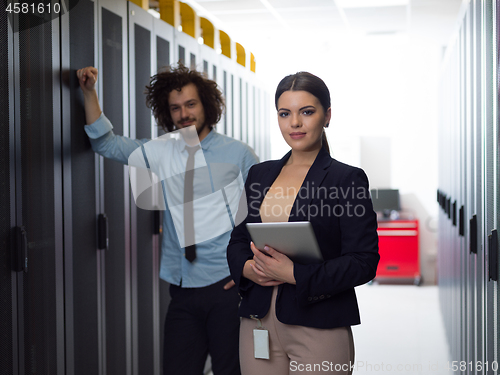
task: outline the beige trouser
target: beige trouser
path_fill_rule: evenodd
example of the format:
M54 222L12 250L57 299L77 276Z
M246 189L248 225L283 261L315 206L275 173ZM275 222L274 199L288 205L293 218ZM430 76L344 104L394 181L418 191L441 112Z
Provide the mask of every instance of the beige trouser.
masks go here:
M257 320L242 318L240 329L240 361L242 375L269 375L316 374L337 374L348 375L352 373L351 364L354 365L354 346L352 332L350 327L342 327L331 329L322 329L283 324L277 320L275 310L275 303L278 287L274 287L270 312L261 320L262 324L269 332L270 359L254 359L253 331L257 326Z

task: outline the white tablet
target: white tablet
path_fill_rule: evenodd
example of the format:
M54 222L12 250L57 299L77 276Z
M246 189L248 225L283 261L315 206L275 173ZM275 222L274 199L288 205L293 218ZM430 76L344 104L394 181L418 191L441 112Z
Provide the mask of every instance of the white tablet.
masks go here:
M304 222L282 222L260 223L247 223L246 225L252 239L256 247L261 250L267 245L277 250L286 255L295 262L303 264L318 263L324 261L316 239L312 226L310 222Z

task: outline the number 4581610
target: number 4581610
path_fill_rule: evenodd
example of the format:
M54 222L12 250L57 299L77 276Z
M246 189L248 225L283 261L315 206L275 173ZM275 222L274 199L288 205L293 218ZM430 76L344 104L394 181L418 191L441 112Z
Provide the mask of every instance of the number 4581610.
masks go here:
M474 371L474 369L478 371L482 371L483 369L486 371L490 370L497 371L499 367L498 362L494 361L490 363L488 361L484 362L479 361L475 362L471 361L468 362L464 361L453 361L448 363L447 369L453 371L462 371L462 372L467 370Z
M6 12L11 13L19 14L20 13L25 14L29 13L32 14L39 13L37 14L52 13L60 13L62 7L57 3L51 4L37 3L39 4L17 3L9 3L6 8Z

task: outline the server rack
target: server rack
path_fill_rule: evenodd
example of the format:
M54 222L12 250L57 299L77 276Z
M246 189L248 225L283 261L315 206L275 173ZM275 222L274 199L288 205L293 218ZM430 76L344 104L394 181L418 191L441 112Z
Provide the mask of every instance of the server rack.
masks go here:
M205 69L205 61L213 79L224 82L219 54L126 1L102 0L82 0L72 3L46 0L43 5L72 5L52 18L21 14L10 18L6 11L0 14L0 30L2 51L0 69L0 122L4 131L0 132L0 299L8 302L0 304L0 374L159 374L161 370L163 322L169 302L168 285L159 279L160 236L160 216L158 212L137 209L130 193L127 167L94 154L84 130L85 120L82 95L75 72L85 66L96 66L99 70L97 89L103 111L113 124L115 133L140 138L151 138L161 134L144 104L143 88L150 76L164 66L176 61L180 45L199 68ZM236 62L224 56L230 118L240 115L233 112L233 104L241 102L231 84ZM262 89L261 102L253 108L248 103L248 111L261 112L264 106ZM255 144L257 150L268 149L259 142L270 142L267 136ZM248 83L255 84L255 77L249 74Z
M443 77L441 85L442 109L441 113L439 162L440 166L440 175L438 199L442 208L439 219L439 280L441 304L445 319L450 350L451 362L458 366L456 370L464 374L498 374L498 259L499 251L497 230L499 193L498 188L499 167L498 120L498 61L499 56L498 39L498 1L488 2L474 0L464 3L462 10L463 17L453 42L449 47L443 68Z
M65 237L65 263L66 349L67 357L66 374L102 373L102 350L103 340L102 335L103 317L101 313L102 296L101 259L98 248L98 229L96 223L96 217L100 212L99 158L90 151L90 144L84 135L85 115L83 108L83 98L76 76L73 72L85 66L96 66L96 58L97 34L95 30L97 10L97 3L87 0L79 2L78 6L66 15L62 34L65 35L62 48L68 82L64 89L62 106L64 119L63 134L64 139L63 152L65 219L64 227Z
M158 307L159 296L159 242L160 224L158 218L159 212L138 209L131 196L131 234L132 256L131 260L132 270L133 341L133 363L134 373L160 374L160 319ZM154 127L150 110L145 105L144 89L149 83L151 76L155 74L157 65L153 16L129 1L128 6L129 18L128 22L129 38L130 124L130 137L140 139L152 139ZM150 205L151 209L155 202L151 201Z
M485 248L485 329L485 361L490 363L499 362L498 331L498 266L497 262L498 258L498 216L500 212L498 203L500 191L498 187L498 175L500 171L498 160L500 155L498 141L498 89L497 84L498 76L496 62L498 62L498 46L496 40L499 32L494 28L500 26L496 14L498 7L495 7L494 2L484 2L484 23L482 38L484 52L483 75L482 79L483 83L484 111L484 135L486 156L485 165L485 226L484 230ZM495 209L490 209L491 205Z
M153 42L154 42L156 55L156 72L173 63L174 49L174 31L173 27L158 19L154 18L153 21L153 27L155 34ZM160 349L160 358L162 357L163 349L164 318L166 315L170 298L168 285L164 280L159 280L158 291L160 297L159 300L154 302L155 306L155 313L159 314L160 324L160 331L154 334L159 336L155 339L160 342L159 351ZM164 130L158 128L155 123L153 130L153 136L154 138L164 133ZM158 255L158 263L161 252L160 244L161 242L161 233L160 238L156 244L158 248L156 252ZM158 213L156 219L159 225L161 225L162 219L161 213Z
M235 102L234 98L235 94L234 89L234 75L232 72L233 68L233 62L227 57L223 55L219 55L219 65L222 72L221 79L222 80L221 85L225 99L226 108L225 113L223 117L222 123L224 124L224 128L223 133L231 137L238 138L234 130L235 107L234 102Z

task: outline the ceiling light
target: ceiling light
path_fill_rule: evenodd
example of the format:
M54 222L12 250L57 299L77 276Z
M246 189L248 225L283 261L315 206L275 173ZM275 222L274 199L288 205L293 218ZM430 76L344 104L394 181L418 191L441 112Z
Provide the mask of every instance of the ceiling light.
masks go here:
M374 7L378 7L401 6L405 6L409 5L409 0L337 0L336 2L340 7L345 8L353 8Z
M159 12L155 10L150 8L149 10L148 8L148 13L149 13L155 17L155 18L160 19L160 14Z

